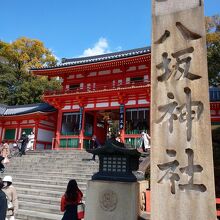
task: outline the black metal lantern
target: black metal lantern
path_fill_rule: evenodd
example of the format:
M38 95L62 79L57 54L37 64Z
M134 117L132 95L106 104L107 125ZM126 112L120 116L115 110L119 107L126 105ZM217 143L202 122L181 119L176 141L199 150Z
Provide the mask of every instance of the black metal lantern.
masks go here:
M125 148L124 144L121 143L114 140L108 140L104 146L96 149L90 150L86 150L90 153L95 154L99 156L99 172L95 173L92 177L92 180L101 180L116 181L129 182L133 182L137 181L137 180L136 176L131 172L133 171L137 171L139 166L139 158L141 154L135 149L129 149Z

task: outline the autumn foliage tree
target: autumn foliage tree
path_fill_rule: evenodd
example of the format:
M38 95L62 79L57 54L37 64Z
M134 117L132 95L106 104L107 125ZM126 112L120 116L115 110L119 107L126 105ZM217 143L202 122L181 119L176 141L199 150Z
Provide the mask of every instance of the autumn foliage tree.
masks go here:
M39 77L32 75L29 71L30 68L36 68L56 65L57 61L55 57L50 50L46 48L42 42L38 40L23 37L18 39L11 43L0 41L0 103L11 105L24 104L29 104L38 102L42 102L41 97L43 93L46 89L60 89L60 83L54 79L49 81L46 77Z
M206 17L206 21L207 39L207 52L208 66L209 78L209 82L211 86L220 86L220 17L219 15L215 15L211 17Z
M17 69L17 70L22 71L26 71L31 68L37 68L45 66L52 66L56 64L57 62L56 58L54 56L51 51L44 46L43 42L40 41L35 39L31 39L24 37L18 39L11 43L0 42L0 56L1 56L7 59L9 64Z

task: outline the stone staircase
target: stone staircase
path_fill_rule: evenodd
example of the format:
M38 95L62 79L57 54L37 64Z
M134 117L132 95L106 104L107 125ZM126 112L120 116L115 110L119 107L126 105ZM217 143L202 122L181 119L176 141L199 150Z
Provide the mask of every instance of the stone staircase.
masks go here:
M11 175L13 178L13 183L17 190L19 203L19 209L17 219L26 220L61 220L62 214L60 211L60 200L62 195L65 191L67 184L70 179L76 179L79 187L84 195L83 200L85 200L86 194L87 181L91 178L92 174L98 170L98 163L90 160L89 159L93 156L84 151L70 150L51 151L47 150L48 151L40 151L28 152L26 156L11 158L10 164L8 165L4 174L0 174L2 178L6 175Z

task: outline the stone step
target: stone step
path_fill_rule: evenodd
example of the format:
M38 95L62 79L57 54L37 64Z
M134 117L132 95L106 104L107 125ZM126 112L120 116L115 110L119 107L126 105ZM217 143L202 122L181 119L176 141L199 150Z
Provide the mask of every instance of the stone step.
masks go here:
M20 204L24 202L22 201L29 202L37 202L43 204L47 204L56 205L60 203L61 198L53 197L37 196L36 194L33 198L33 195L21 194L18 195L18 200Z
M81 158L77 157L75 158L71 157L67 157L63 156L63 157L56 158L50 157L52 158L47 157L35 158L36 157L30 158L32 157L20 158L9 158L10 162L19 163L32 163L36 162L45 163L47 162L52 163L56 162L61 163L67 163L65 162L72 163L70 162L74 163L75 162L80 163L80 162L84 164L92 162L92 157L86 158ZM95 158L98 160L98 157Z
M49 160L45 159L46 160L32 160L14 161L12 159L8 165L25 165L27 164L29 166L35 164L42 165L46 165L48 164L53 165L51 164L58 165L81 165L88 165L90 164L96 166L99 164L97 159L96 162L95 162L89 159L90 160L64 160Z
M55 185L49 184L48 185L46 184L27 183L21 182L15 182L13 183L16 188L20 188L33 189L37 189L41 190L41 189L53 191L65 192L66 188L66 186ZM79 182L78 184L79 188L85 188L87 187L87 183L85 183Z
M52 177L57 175L61 177L65 176L66 177L70 177L74 175L74 174L77 175L89 175L91 176L93 174L91 170L91 172L85 171L86 172L82 171L78 171L78 170L70 172L64 171L60 172L54 171L49 171L37 170L39 171L34 171L34 175L35 174L37 174L37 175L42 177L47 176L48 176L48 175ZM25 171L20 170L16 170L10 169L12 170L6 170L7 173L12 175L15 174L20 174L24 172ZM33 172L33 171L25 170L26 175L27 174L29 173L31 175Z
M28 210L19 209L18 212L17 219L26 220L61 220L61 219L63 215L55 214L46 213L39 211L41 212L36 211Z
M54 155L50 154L51 155L25 155L21 157L20 156L16 157L12 157L12 159L17 160L23 160L31 158L39 159L46 158L56 158L54 159L59 158L59 159L66 158L80 158L80 159L84 158L88 158L88 159L92 157L92 154L59 154L55 155L54 153Z
M61 198L55 197L50 197L40 196L36 196L36 194L33 198L33 195L21 194L19 194L18 197L19 203L24 202L22 201L28 202L32 202L44 204L59 205L60 205ZM85 204L86 195L83 195L83 201Z
M50 180L56 180L56 181L61 179L66 182L70 179L75 179L77 180L78 178L91 179L92 174L85 174L87 173L82 174L78 175L80 174L65 175L67 176L63 175L62 174L62 178L60 175L58 176L46 174L47 175L41 175L34 173L27 173L11 172L7 172L7 169L6 172L4 174L0 174L1 179L2 178L6 175L12 175L13 178L22 178L26 179L31 178L37 178L41 177L41 179Z
M34 211L43 212L54 214L58 214L60 215L62 214L60 210L60 206L59 205L45 204L32 202L28 202L22 201L24 202L19 203L19 208L25 210L30 210Z
M72 162L74 161L68 162L63 163L57 162L52 161L54 162L45 161L44 163L38 162L32 162L34 161L26 163L27 162L17 163L15 162L7 164L6 167L15 167L19 166L31 168L34 167L32 168L36 167L45 168L46 165L49 168L59 167L72 168L78 168L82 166L85 167L91 167L98 168L99 164L98 162L94 162L94 161L87 163L81 162L83 161L77 162Z
M51 197L56 198L61 198L61 197L65 191L56 191L40 189L39 191L39 189L23 188L17 187L16 189L18 193L18 195L26 194L34 196L36 195L39 196ZM80 189L82 192L84 196L86 192L86 188L80 188Z
M46 168L48 173L50 172L63 173L83 173L81 172L93 173L95 168L95 170L98 170L98 168L94 167L84 167L80 166L82 167L65 168L65 167L60 168L54 167L55 168L49 167L51 168L45 167L35 167L31 168L27 167L23 167L22 166L23 170L31 169L32 172L41 172L45 170ZM20 168L18 167L6 167L7 171L10 172L14 171L15 172L20 171Z
M90 154L85 150L75 150L77 149L69 150L63 150L59 149L61 150L43 150L27 151L26 154L27 155L35 154L33 155L40 154L59 154L64 153L64 154L68 153L69 154Z
M60 180L60 178L57 178L57 180L49 178L45 180L46 179L32 178L27 179L26 177L25 182L26 183L32 184L30 183L43 184L50 185L50 184L54 185L65 186L66 188L68 181L72 178L67 178L64 180L65 179ZM76 179L77 183L88 183L86 182L90 179L88 178L78 178ZM13 180L13 182L20 182L24 180L24 178L14 177Z

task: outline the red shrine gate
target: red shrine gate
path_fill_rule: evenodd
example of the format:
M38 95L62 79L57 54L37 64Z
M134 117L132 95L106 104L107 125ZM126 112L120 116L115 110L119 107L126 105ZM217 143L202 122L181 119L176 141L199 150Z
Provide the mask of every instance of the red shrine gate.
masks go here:
M58 91L49 91L44 94L43 100L56 108L58 112L57 120L56 135L53 141L53 147L57 149L61 148L69 149L73 148L78 149L89 146L92 134L95 134L101 143L104 143L109 133L114 133L119 136L121 141L131 145L133 147L137 147L141 131L150 129L150 118L149 114L150 104L150 48L141 48L132 50L90 57L70 59L64 59L61 65L49 68L32 69L32 72L37 75L52 77L59 77L62 81L62 90ZM220 102L212 102L211 105L213 122L220 124Z
M45 93L43 100L58 109L58 116L56 134L54 141L54 147L59 148L82 148L88 146L92 135L95 134L102 144L104 143L109 133L120 134L121 141L129 143L133 146L136 146L141 132L143 130L149 129L150 88L150 52L149 48L143 48L139 49L120 52L92 57L81 58L65 60L65 63L59 66L51 68L33 69L32 72L37 75L44 75L49 77L59 77L63 80L62 84L63 88L61 91L54 91Z

